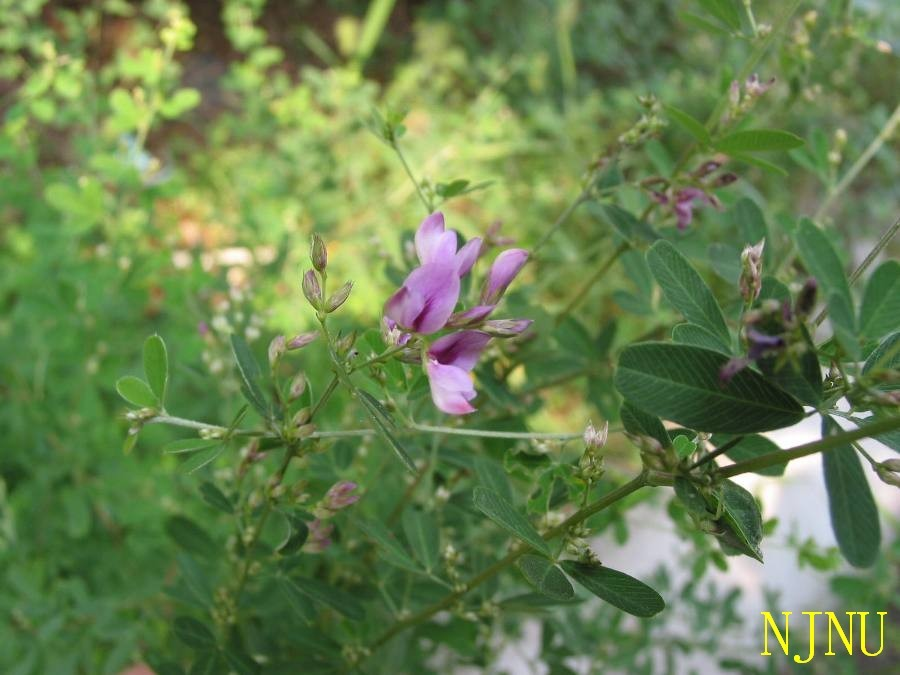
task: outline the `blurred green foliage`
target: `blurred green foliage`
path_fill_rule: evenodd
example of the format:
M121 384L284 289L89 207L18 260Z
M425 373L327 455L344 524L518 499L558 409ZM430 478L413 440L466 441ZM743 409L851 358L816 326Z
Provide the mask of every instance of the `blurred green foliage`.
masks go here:
M327 234L334 277L355 280L345 323L374 326L399 274L400 243L422 216L415 190L390 152L367 128L374 109L405 111L403 145L412 167L435 188L460 180L491 183L446 205L454 227L471 237L499 219L505 235L533 246L579 190L584 169L643 114L636 96L650 94L703 120L726 90L750 46L705 15L702 2L461 1L395 3L382 30L363 2L228 0L222 3L0 0L0 401L0 668L5 673L116 673L168 643L174 578L190 578L190 563L172 553L181 513L212 521L193 477L176 474L177 460L157 451L172 433L149 426L130 455L121 450L127 426L113 384L122 373L139 373L143 335L165 334L173 367L169 406L201 420L234 416L238 385L226 336L235 329L259 346L275 333L310 329L313 316L300 304L298 271L312 230ZM804 3L759 75L778 78L756 114L806 139L805 148L773 158L788 174L735 165L740 181L721 195L725 210L702 209L684 238L683 247L714 266L718 285L734 284L733 270L718 268L710 239L741 250L732 208L741 197L752 197L788 232L797 213L813 213L888 119L898 91L897 42L900 8L892 3L829 1ZM589 291L573 325L551 337L569 358L530 366L529 381L542 382L570 370L583 374L578 345L625 311L638 315L619 325L619 344L658 328L643 259L625 255L619 272ZM614 247L595 212L583 209L557 234L540 275L509 301L515 307L559 309L584 278L584 269ZM886 148L827 213L850 244L871 240L895 217L900 155ZM535 426L577 427L592 413L615 417L606 361L591 364L608 378L578 377L517 413ZM565 672L555 638L562 634L572 652L601 656L633 672L651 672L654 657L641 651L656 636L639 633L621 642L578 631L577 608L545 624L543 645L554 672ZM641 152L622 155L621 204L638 212L648 201L634 177L668 173L691 137L673 124ZM486 655L469 653L476 628L455 618L443 637L468 661L481 664ZM707 600L725 628L736 622L729 598ZM833 581L843 595L877 591L842 576ZM622 617L597 615L594 621L616 637ZM305 364L311 382L325 382L326 363ZM753 3L758 17L773 17L782 2ZM807 545L806 560L825 560ZM719 646L712 633L702 648ZM613 519L597 528L625 526Z

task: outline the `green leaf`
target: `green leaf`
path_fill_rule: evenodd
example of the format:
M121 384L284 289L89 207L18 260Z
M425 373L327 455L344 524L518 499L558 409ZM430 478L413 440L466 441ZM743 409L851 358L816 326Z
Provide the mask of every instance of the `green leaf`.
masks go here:
M193 618L185 616L180 616L175 619L173 623L173 630L177 638L186 645L192 649L201 650L214 649L216 646L216 641L213 633L206 625Z
M861 335L873 339L879 339L886 334L900 327L900 263L896 260L889 260L879 266L868 280L864 293L860 311L859 326Z
M589 201L588 210L601 219L609 223L625 239L630 241L637 237L652 242L658 240L659 236L649 223L636 217L628 211L614 204L600 204Z
M440 560L440 542L438 526L433 517L425 513L408 508L403 512L402 523L405 536L416 557L424 566L427 571L435 570Z
M651 437L658 441L663 448L671 447L672 441L668 433L659 418L644 411L634 405L627 400L621 405L620 416L626 431L634 435Z
M800 256L809 273L815 277L826 298L833 292L841 294L852 308L852 300L847 279L841 261L826 235L809 218L804 218L800 222L794 236L797 249Z
M802 407L788 394L772 385L758 373L750 369L741 370L726 383L722 383L719 374L729 358L720 353L693 346L653 342L632 344L622 352L614 381L619 392L636 406L663 419L671 420L692 429L713 432L741 434L772 430L792 425L804 417Z
M362 621L365 617L365 611L363 606L353 595L314 579L302 578L290 578L289 580L299 592L305 595L315 602L328 606L350 619L356 621Z
M895 332L884 339L871 353L865 361L862 371L864 375L891 370L900 370L900 332ZM896 381L888 383L878 384L876 388L886 391L900 389L900 382Z
M709 132L703 124L688 113L674 106L666 105L664 107L667 114L673 121L686 131L697 141L704 146L708 146L711 142L711 138Z
M166 519L164 528L167 534L173 541L186 551L205 557L213 557L219 552L219 548L211 536L194 521L181 515L173 515Z
M371 420L375 423L377 430L395 453L400 460L409 471L413 473L417 472L415 464L404 447L391 431L390 424L392 424L391 418L381 411L385 410L378 401L367 392L359 390L359 399L366 408Z
M309 529L305 521L293 514L289 513L283 513L287 522L288 528L285 536L281 543L275 549L278 554L284 556L292 555L298 552L307 540L309 533Z
M851 565L861 568L871 567L875 562L880 548L881 538L878 511L858 455L851 445L847 444L822 453L825 482L828 495L832 527L842 554ZM840 427L826 415L823 419L822 436L832 435L841 431Z
M857 362L861 360L861 352L858 338L856 332L855 319L852 306L847 297L836 291L832 291L828 297L829 314L835 338L843 349L845 354L853 360Z
M146 381L162 407L165 403L168 375L168 361L165 343L159 335L152 335L145 340L143 351L143 362Z
M233 646L225 649L222 653L224 660L228 663L230 670L240 675L257 675L260 671L260 665L244 652L237 650Z
M488 457L482 456L477 456L472 463L479 483L485 487L494 491L507 501L513 504L514 500L513 492L506 474L502 467L499 463Z
M741 27L741 21L739 12L733 0L698 0L700 4L707 13L720 21L732 31L739 31Z
M316 618L315 610L309 597L299 591L299 589L286 577L279 575L276 579L280 595L287 599L288 603L295 613L307 624L312 624Z
M718 150L727 154L770 151L787 150L804 145L803 139L791 133L783 131L766 129L736 131L714 141L713 146Z
M731 153L731 159L736 162L742 163L759 168L769 173L783 177L788 177L788 172L780 166L756 156L740 153Z
M737 201L731 210L731 216L740 233L742 244L755 244L764 239L768 239L768 230L763 212L754 200L745 197ZM770 250L764 248L764 257L768 258Z
M520 611L528 613L533 613L557 607L561 605L566 606L579 604L583 600L576 596L567 600L552 598L540 593L524 593L504 599L499 602L499 606L506 611Z
M126 376L119 379L116 383L116 389L120 396L128 402L140 408L155 408L159 407L159 401L147 383L137 377L131 376Z
M260 384L261 376L259 366L246 341L240 334L234 333L231 337L231 345L241 378L241 389L245 398L265 420L272 417L270 406L264 394Z
M177 90L168 98L164 101L160 107L160 114L167 119L173 119L196 107L201 102L201 96L198 90L191 88L182 88Z
M781 451L780 447L766 437L754 434L744 436L740 441L726 452L726 456L735 462L745 461L756 457ZM754 472L761 475L774 476L780 476L784 474L787 464L785 463L758 470ZM718 448L733 440L734 436L726 434L716 434L711 440Z
M551 553L548 545L527 519L517 511L513 506L494 491L479 486L474 489L473 503L475 507L502 528L515 537L528 544L536 550L550 557Z
M697 443L685 435L678 435L673 440L673 448L678 458L683 459L690 457L697 450Z
M381 523L377 521L365 521L359 520L355 522L363 532L379 546L385 561L399 568L421 574L422 568L408 554L387 528Z
M590 592L616 607L630 614L640 617L650 617L665 609L665 603L660 595L648 585L622 572L600 565L592 565L568 560L561 563L564 570L577 582Z
M215 508L228 514L232 514L234 510L234 506L231 500L214 484L208 481L204 481L200 486L200 491L203 498L206 503Z
M675 326L672 331L672 338L675 343L692 345L719 352L730 356L730 352L723 346L718 338L706 329L691 323L683 323Z
M822 395L822 374L815 347L805 327L801 326L801 330L806 347L804 352L786 359L776 356L766 357L757 361L760 369L771 382L796 398L802 403L816 407L820 403Z
M659 241L650 248L646 255L648 264L652 273L662 289L667 300L692 323L705 328L718 338L726 350L730 343L731 338L721 310L710 289L684 256L668 241Z
M524 555L517 561L517 565L522 573L531 585L542 594L557 600L568 600L574 598L574 590L571 584L558 566L545 558L532 555Z
M762 539L762 522L758 506L753 496L746 490L732 481L726 480L721 485L719 496L722 512L720 521L728 527L725 531L719 534L720 541L726 554L730 554L734 551L745 554L761 562L763 561L761 551L759 547Z
M710 510L708 502L691 481L683 477L677 476L674 482L674 489L676 496L687 509L687 510L703 520L712 519L713 514Z
M178 470L183 473L190 474L194 473L211 463L224 451L225 447L223 443L219 442L218 444L202 450L196 453L179 465Z

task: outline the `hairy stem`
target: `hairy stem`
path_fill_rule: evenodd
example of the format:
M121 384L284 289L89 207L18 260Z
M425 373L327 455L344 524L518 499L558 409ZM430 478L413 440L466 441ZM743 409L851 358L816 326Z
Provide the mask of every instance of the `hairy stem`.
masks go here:
M449 594L439 601L419 612L395 623L370 645L370 649L376 649L404 630L424 622L439 612L450 607L472 590L507 568L530 550L527 546L519 544L503 558L469 579L461 588ZM542 537L546 540L551 540L593 515L607 508L648 484L646 474L643 473L630 481L576 512L561 524L547 531Z
M398 143L394 140L391 145L402 165L408 177L412 183L428 215L432 213L433 209L432 205L425 195L418 180L415 177Z
M836 434L786 450L769 453L725 467L718 472L719 477L726 478L784 463L813 454L830 450L863 438L874 437L884 433L900 429L900 415L881 419L859 428Z

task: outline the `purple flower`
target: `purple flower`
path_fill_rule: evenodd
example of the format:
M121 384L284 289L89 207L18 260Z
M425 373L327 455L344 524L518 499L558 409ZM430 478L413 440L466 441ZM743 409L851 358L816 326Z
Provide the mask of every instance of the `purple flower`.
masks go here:
M426 369L433 401L436 407L446 413L459 415L474 412L475 408L469 403L476 395L470 373L491 337L485 332L468 330L453 333L436 340L428 351L426 365Z
M330 537L334 528L334 524L318 519L316 519L308 523L309 536L303 548L308 552L315 553L319 553L324 551L331 545L331 541Z
M495 305L503 295L509 285L517 275L527 261L529 254L523 249L506 249L498 255L491 268L482 294L481 301L483 305Z
M733 357L719 370L719 378L720 384L724 385L728 384L735 375L747 367L751 362L750 358L740 357Z
M784 338L780 336L767 335L753 328L748 328L746 332L747 341L749 346L748 351L748 356L751 360L755 361L774 351L779 351L785 347L786 343Z
M402 286L385 304L385 315L403 329L424 334L433 333L443 328L453 312L459 297L460 289L459 275L455 265L444 262L429 262L413 270L405 280Z
M457 251L458 237L455 230L445 230L444 215L440 212L435 212L424 219L420 225L415 235L415 246L418 258L422 265L433 263L452 263L460 277L464 276L471 270L481 251L482 243L481 238L473 238Z
M676 215L678 229L683 231L691 224L693 216L693 210L695 207L695 203L714 205L714 201L707 193L700 189L691 187L679 190L675 197L673 209Z
M322 502L322 506L330 511L337 511L347 507L359 501L361 495L351 493L358 488L357 483L350 481L339 481L328 490Z

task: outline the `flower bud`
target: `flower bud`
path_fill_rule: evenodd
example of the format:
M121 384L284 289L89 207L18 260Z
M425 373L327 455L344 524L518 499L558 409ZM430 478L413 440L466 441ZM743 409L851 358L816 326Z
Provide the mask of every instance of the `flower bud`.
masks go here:
M876 467L876 471L879 478L885 483L896 487L900 487L900 473L897 473L884 467L884 462Z
M314 233L311 238L310 255L310 259L313 266L317 271L322 272L327 268L327 250L323 240L319 235Z
M322 502L322 506L331 511L337 511L347 507L359 501L361 495L351 493L358 488L357 483L350 481L339 481L328 490Z
M326 312L332 312L339 308L348 298L351 292L353 286L352 282L346 282L340 289L329 297L326 307Z
M318 337L318 333L314 331L303 333L294 336L286 345L287 350L295 350L303 348L312 342Z
M885 470L893 472L900 472L900 459L890 459L880 463L879 466L884 468Z
M274 368L277 363L284 354L286 350L286 343L284 335L277 335L270 343L268 349L268 358L270 366Z
M603 448L607 442L609 425L607 420L600 429L595 428L590 420L583 434L583 440L585 445L588 450L598 450Z
M302 281L302 290L304 295L310 304L317 310L321 307L322 301L322 291L316 273L312 270L308 270L304 275Z
M810 277L805 282L796 300L795 307L795 313L802 319L808 316L814 307L816 299L817 289L817 282L814 277Z
M305 373L301 372L296 375L292 381L289 388L289 397L291 401L297 400L299 398L304 394L307 386L307 380Z
M503 319L499 320L490 320L483 323L480 329L492 336L500 338L507 338L516 336L522 333L532 324L532 320L526 319Z
M762 239L759 243L754 246L746 246L743 251L741 256L742 270L739 281L740 291L742 296L747 303L751 303L758 298L761 288L762 264L762 256L765 243L765 239Z
M308 407L304 407L296 412L292 419L292 425L295 427L300 427L304 425L309 421L310 417L310 410Z
M346 354L353 346L357 337L356 330L347 335L336 339L335 346L339 354Z

